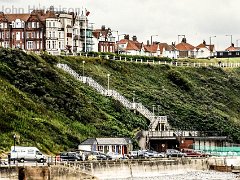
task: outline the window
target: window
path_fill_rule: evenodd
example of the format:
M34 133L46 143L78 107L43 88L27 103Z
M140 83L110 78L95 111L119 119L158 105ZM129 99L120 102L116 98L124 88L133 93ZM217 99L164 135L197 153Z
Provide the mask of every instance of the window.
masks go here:
M51 27L51 22L49 22L49 27Z
M236 52L236 55L239 56L239 52Z
M98 151L103 151L103 146L98 146Z
M50 41L47 41L47 49L50 49L51 48Z
M36 22L32 22L32 28L36 28Z
M49 33L49 37L51 38L52 34L51 30Z
M59 42L59 49L61 49L61 42Z
M37 22L36 25L37 28L39 28L39 22Z
M220 52L220 56L223 56L223 52Z
M54 31L52 36L53 36L54 39L55 37L55 33Z
M31 22L28 22L28 28L31 28L32 25Z
M56 49L56 41L52 41L52 45L53 49Z
M55 22L53 22L53 27L55 27Z
M28 41L27 44L27 49L33 49L33 42L32 41Z
M228 52L228 55L231 56L232 54L232 52Z

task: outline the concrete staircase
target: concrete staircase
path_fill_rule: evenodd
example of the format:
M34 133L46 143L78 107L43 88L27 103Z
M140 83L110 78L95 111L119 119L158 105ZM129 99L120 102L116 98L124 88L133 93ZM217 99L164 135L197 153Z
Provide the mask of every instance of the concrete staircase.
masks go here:
M155 131L159 123L161 123L165 125L165 129L169 129L169 125L167 121L167 116L157 116L152 112L150 111L144 106L140 103L133 103L131 102L122 95L116 91L114 90L108 90L98 83L93 79L91 77L81 76L72 69L66 64L57 64L57 67L72 75L73 77L82 82L88 85L93 88L99 93L105 96L109 96L118 101L126 108L137 111L150 121L149 130L154 131Z

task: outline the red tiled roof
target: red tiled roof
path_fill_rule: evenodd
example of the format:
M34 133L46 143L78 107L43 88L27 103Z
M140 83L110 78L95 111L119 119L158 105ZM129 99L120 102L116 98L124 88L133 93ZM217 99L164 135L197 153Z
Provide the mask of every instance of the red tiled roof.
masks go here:
M134 43L132 43L134 42L129 40L127 45L126 50L136 50L136 51L140 50L136 44Z
M14 20L19 19L26 22L29 18L31 14L5 14L5 15L8 20L8 21L12 22L10 21L16 21Z
M200 44L196 47L197 49L204 48L210 49L210 51L213 51L214 49L214 45L210 44L212 45L207 45L202 43Z
M163 48L168 51L171 51L175 49L174 46L171 46L166 43L159 43L159 48L162 54L163 50Z
M188 43L180 42L182 43L180 43L176 45L176 49L178 49L180 51L190 51L194 49L195 47Z
M239 50L239 49L232 46L228 47L225 51L235 51Z
M118 44L127 44L126 50L133 50L140 51L142 49L143 45L143 43L139 43L138 41L134 41L126 39L123 39L119 41Z

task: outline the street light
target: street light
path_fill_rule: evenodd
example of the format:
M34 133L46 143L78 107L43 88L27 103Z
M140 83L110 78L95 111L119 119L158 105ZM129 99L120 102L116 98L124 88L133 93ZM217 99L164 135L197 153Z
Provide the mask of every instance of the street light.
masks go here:
M13 151L15 152L16 140L16 134L13 135L14 143L14 147ZM14 159L14 165L15 163L15 157Z
M151 35L151 46L153 42L152 37L155 36L159 36L157 35Z
M110 81L110 74L107 74L108 80L107 93L107 95L109 95L109 91Z
M185 35L179 35L178 36L178 44L179 42L179 37L183 37L182 36L185 38Z
M81 62L83 63L83 78L84 76L84 67L85 61Z
M118 36L118 41L117 45L118 55L119 53L119 37L123 35L126 36L128 34L121 34L116 36ZM118 34L118 31L117 32Z
M236 47L238 47L238 42L240 39L237 39L236 42Z
M153 116L156 116L154 114L155 106L156 105L152 105L153 109Z
M13 135L14 141L14 151L15 153L16 140L16 134Z
M210 41L209 49L210 53L210 57L208 58L211 58L211 53L213 50L214 49L211 50L211 38L215 37L217 36L211 36L209 37Z
M232 45L232 35L227 35L225 36L230 36L231 38L231 47Z

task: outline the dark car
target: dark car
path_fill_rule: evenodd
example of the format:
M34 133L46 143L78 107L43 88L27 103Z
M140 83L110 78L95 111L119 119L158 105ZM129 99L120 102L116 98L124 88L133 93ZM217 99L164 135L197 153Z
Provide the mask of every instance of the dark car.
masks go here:
M205 154L202 153L194 150L192 149L183 149L182 152L185 153L186 153L187 157L205 157Z
M99 160L111 160L112 159L111 156L108 155L100 152L93 152L93 155L95 155L98 161Z
M80 155L78 153L74 152L63 152L61 153L60 154L60 160L63 161L81 161L82 159Z
M166 152L166 157L185 157L188 155L185 153L183 153L175 149L167 149Z

